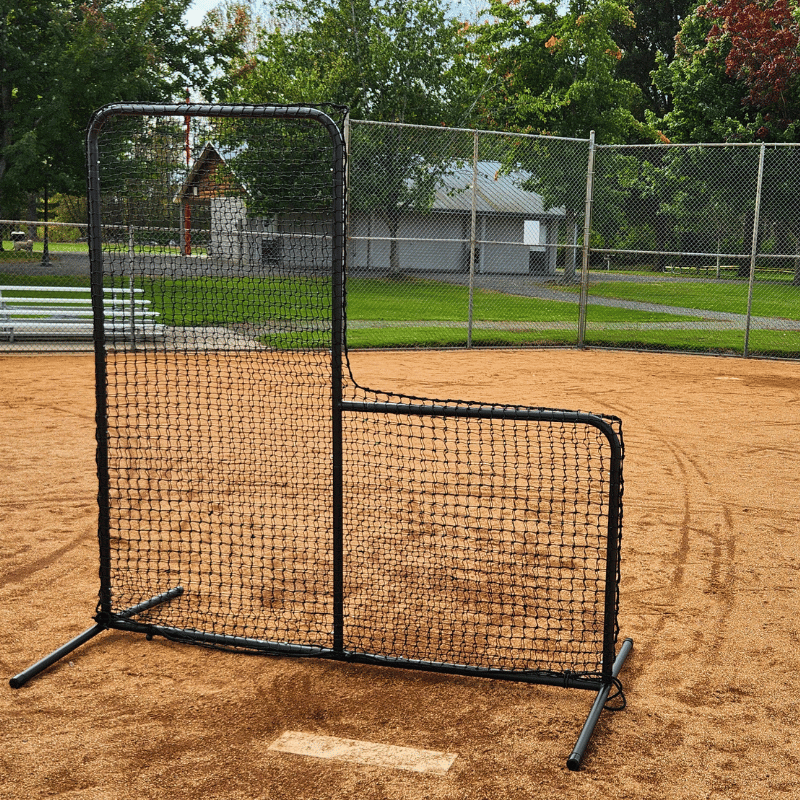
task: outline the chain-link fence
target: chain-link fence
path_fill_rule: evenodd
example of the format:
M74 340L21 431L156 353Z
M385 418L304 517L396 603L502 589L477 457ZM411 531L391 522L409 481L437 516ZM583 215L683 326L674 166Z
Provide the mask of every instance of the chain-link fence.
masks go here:
M348 333L350 345L403 345L456 346L547 343L575 344L579 307L572 296L561 299L564 280L572 286L580 274L589 143L581 140L481 133L476 131L353 122L349 133Z
M800 169L800 147L764 145L706 145L602 146L593 141L351 121L350 126L350 215L348 265L348 335L351 346L584 345L800 357Z
M348 342L354 347L596 346L708 352L800 358L800 160L800 146L754 144L607 146L587 140L355 121L346 122L349 155ZM229 153L209 147L205 130L192 130L192 161L187 164L182 138L166 156L172 201L157 219L133 219L120 208L120 226L103 232L121 256L153 251L176 264L207 257L213 248L247 264L254 276L275 267L282 257L281 221L264 215L264 199L248 199L246 187L216 202L225 205L225 226L218 225L204 196L190 194L201 175L223 169ZM88 252L83 225L0 220L0 350L90 347L90 328L67 325L59 308L40 309L42 297L88 320Z

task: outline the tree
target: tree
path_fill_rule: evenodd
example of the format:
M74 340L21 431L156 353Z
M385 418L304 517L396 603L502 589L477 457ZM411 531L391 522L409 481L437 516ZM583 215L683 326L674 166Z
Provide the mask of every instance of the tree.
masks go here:
M656 68L658 56L668 63L674 58L675 41L681 22L696 6L695 0L641 0L628 4L633 17L633 25L624 24L612 29L612 34L622 53L617 74L620 78L627 79L639 87L642 104L631 109L637 119L644 119L644 110L648 109L659 117L670 109L669 98L652 83L651 74Z
M659 119L650 116L651 124L659 124L669 139L678 142L698 142L721 141L741 138L744 125L750 124L742 114L741 93L735 82L726 75L724 65L726 46L718 40L708 41L711 23L696 11L685 19L676 38L675 58L669 62L662 56L657 56L657 68L653 75L654 84L670 101L671 109Z
M740 0L723 0L700 6L683 22L677 39L675 59L670 62L660 57L653 78L657 87L671 98L672 108L661 120L664 132L674 141L761 141L794 142L800 140L800 59L798 49L797 3L780 0L744 3Z
M697 11L713 23L707 39L725 41L728 45L725 61L725 71L728 76L742 83L747 93L742 99L743 104L759 110L764 114L763 124L755 132L762 139L780 137L800 119L800 25L798 21L799 10L796 2L785 0L759 0L753 3L741 0L713 0Z
M306 3L288 0L273 7L272 16L262 31L260 47L232 64L229 73L235 85L227 94L228 100L282 103L324 101L348 106L353 118L425 124L457 124L463 122L464 97L456 66L461 50L457 24L448 20L438 0L387 0L377 3L366 0L312 0Z
M219 36L208 25L187 30L182 19L190 0L146 0L133 4L120 0L95 0L83 4L68 0L21 0L0 13L0 102L2 106L0 144L0 202L8 211L27 193L39 193L46 185L52 192L83 193L84 176L83 133L92 111L105 103L126 100L164 102L184 96L188 86L203 92L213 92L218 81L215 71L236 53L239 31L234 28Z
M619 67L623 54L612 32L634 25L633 17L625 5L615 0L572 0L564 12L562 2L527 0L506 4L501 0L490 0L491 21L476 27L472 35L472 48L479 63L476 78L482 95L476 110L484 123L492 127L585 138L594 129L600 142L653 141L657 134L634 116L633 109L642 104L640 88L630 80L619 75Z
M479 62L476 75L480 98L475 110L488 127L587 139L593 129L599 142L605 144L656 140L659 133L641 122L633 112L644 105L641 89L631 80L620 76L620 65L625 56L614 36L635 24L628 7L614 0L563 3L528 0L507 4L499 0L491 0L492 21L480 26L471 34L472 48ZM521 170L531 175L522 188L541 194L546 207L564 209L570 248L566 259L563 280L568 283L575 281L576 237L584 212L588 147L585 141L511 139L500 159L506 172ZM602 206L609 225L621 218L626 192L613 182L596 182L597 206Z
M306 3L290 0L273 8L273 16L263 32L259 48L231 66L236 85L227 98L236 101L287 103L326 101L348 106L353 117L365 120L429 125L464 124L467 108L463 70L463 48L459 25L448 19L438 0L312 0ZM432 204L437 175L452 166L452 152L436 144L425 147L415 132L402 127L361 126L353 131L350 152L350 208L379 215L389 229L391 268L399 271L396 235L403 209L426 210Z

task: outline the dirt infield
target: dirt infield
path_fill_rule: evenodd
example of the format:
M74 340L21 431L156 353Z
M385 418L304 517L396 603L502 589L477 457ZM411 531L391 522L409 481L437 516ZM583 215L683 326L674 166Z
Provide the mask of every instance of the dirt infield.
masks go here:
M636 644L623 673L629 708L602 717L580 773L564 767L593 697L585 692L327 662L226 653L107 631L19 690L10 690L6 679L92 624L97 588L93 361L91 355L0 357L0 630L0 798L216 798L496 800L500 798L794 798L800 796L800 758L796 751L800 706L800 488L800 365L793 363L592 351L353 353L354 374L367 386L424 396L551 406L616 414L623 418L626 450L620 627ZM288 730L457 754L444 776L318 759L267 749Z

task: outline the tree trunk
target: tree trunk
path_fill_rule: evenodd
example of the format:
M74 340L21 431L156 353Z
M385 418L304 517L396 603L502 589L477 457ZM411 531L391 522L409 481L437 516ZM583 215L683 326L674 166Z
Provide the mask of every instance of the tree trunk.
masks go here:
M400 220L400 215L398 212L388 213L386 217L389 233L390 242L389 263L390 278L397 279L403 277L403 275L400 264L398 243L397 238Z
M656 253L653 268L655 272L662 273L665 271L666 259L664 252L669 241L669 235L671 219L663 214L656 214L654 217L654 224L656 235Z
M38 220L37 205L38 207L38 195L32 192L28 194L27 219L30 221ZM35 240L37 236L37 225L29 225L28 228L27 238L30 240Z
M755 217L755 211L749 211L744 214L743 239L748 251L750 251L752 244L753 229ZM737 277L743 279L749 278L750 272L750 258L739 263L737 271Z
M2 127L2 135L0 138L0 185L2 185L2 180L8 165L5 154L12 142L13 124L11 120L11 86L3 83L0 87L0 109L2 113L0 120ZM0 189L0 207L5 208L2 191ZM5 71L5 62L0 65L3 72ZM0 251L2 248L2 236L0 236Z

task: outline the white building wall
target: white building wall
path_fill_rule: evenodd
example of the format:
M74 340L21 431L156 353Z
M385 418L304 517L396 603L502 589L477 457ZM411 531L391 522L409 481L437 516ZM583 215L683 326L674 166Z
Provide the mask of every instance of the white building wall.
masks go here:
M524 220L517 217L491 217L487 215L479 218L478 223L481 242L477 245L481 250L480 273L496 273L523 274L528 272L530 247L523 243ZM512 242L519 242L519 244L509 244Z
M244 255L244 233L247 227L246 220L246 208L244 199L237 197L216 197L211 199L211 253L213 257L224 260L239 261Z
M399 269L410 272L467 271L469 266L470 215L462 213L405 213L397 229ZM477 254L475 269L477 273L528 274L531 249L540 252L545 261L545 274L555 275L557 251L558 220L539 220L539 244L525 243L525 220L518 216L494 214L479 214L476 220ZM387 271L390 267L389 226L379 215L351 212L348 247L348 268L357 271Z
M281 258L282 265L288 270L315 271L330 269L333 253L333 218L330 214L282 214L277 217L276 227L280 240Z

